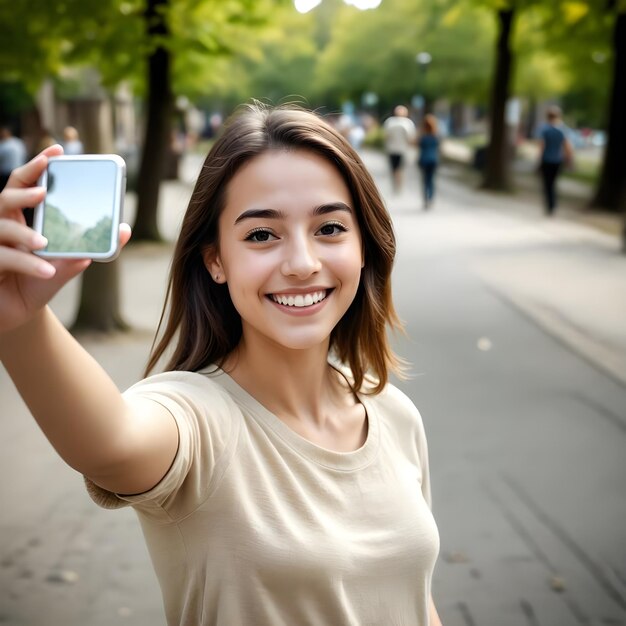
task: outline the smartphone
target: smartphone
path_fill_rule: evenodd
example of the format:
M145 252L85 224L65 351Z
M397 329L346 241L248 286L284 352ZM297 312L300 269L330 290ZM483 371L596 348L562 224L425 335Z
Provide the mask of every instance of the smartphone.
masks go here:
M124 197L126 189L126 164L119 155L69 155L49 158L47 167L37 183L47 189L45 199L34 209L33 228L48 239L48 247L35 251L39 256L50 258L88 258L98 261L112 261L119 252L119 226L122 214Z

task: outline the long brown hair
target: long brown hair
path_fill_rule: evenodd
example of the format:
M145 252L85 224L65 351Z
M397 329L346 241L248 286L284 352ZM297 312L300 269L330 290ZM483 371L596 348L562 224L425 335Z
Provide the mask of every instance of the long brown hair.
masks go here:
M431 134L435 135L437 132L438 124L437 119L434 115L430 114L426 114L423 119L422 124L422 129L425 134Z
M204 263L202 253L207 246L218 245L218 219L225 205L228 184L239 169L254 157L273 149L301 149L311 151L325 159L338 170L350 191L362 236L365 262L356 296L349 308L331 333L330 348L352 371L355 391L361 389L366 374L376 378L371 393L379 393L387 382L389 371L399 372L401 367L389 344L386 333L387 324L392 328L401 327L392 302L390 278L396 247L391 219L373 180L358 155L341 135L314 113L293 106L273 108L256 103L244 107L231 118L206 158L189 203L174 252L165 302L145 374L149 374L169 347L174 347L165 370L198 371L211 364L221 365L240 341L242 333L241 319L232 302L227 285L214 283ZM167 323L159 337L167 313Z

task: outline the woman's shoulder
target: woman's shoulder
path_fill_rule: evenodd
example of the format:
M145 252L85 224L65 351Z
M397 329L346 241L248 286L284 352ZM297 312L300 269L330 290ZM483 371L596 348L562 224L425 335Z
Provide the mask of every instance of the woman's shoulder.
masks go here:
M134 384L123 393L126 397L138 396L154 400L162 404L172 412L180 413L208 418L212 421L229 421L233 414L238 411L237 405L225 387L220 382L221 369L213 367L198 372L184 371L168 371L152 375Z
M420 412L410 397L395 385L388 383L380 393L370 398L368 402L372 402L382 428L388 434L388 441L392 441L396 451L404 451L410 458L426 459L427 440L423 422Z
M411 398L397 386L388 382L380 393L371 398L378 406L379 410L385 412L395 420L403 420L410 424L421 424L421 414Z
M225 391L216 378L210 377L210 370L198 372L179 370L172 370L151 375L137 382L130 387L126 392L149 391L153 391L191 393L195 391L204 393L211 392L218 394Z

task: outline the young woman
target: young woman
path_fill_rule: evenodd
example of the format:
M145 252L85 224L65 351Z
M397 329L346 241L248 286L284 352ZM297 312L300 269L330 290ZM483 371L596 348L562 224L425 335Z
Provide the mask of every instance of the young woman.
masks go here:
M21 209L40 201L45 191L33 187L49 156L61 153L55 146L15 172L0 199L0 357L41 428L65 461L85 475L89 493L99 505L112 509L132 504L139 517L163 594L169 625L321 625L440 624L431 596L431 578L439 546L437 529L431 513L427 449L421 418L412 403L386 380L397 364L385 336L386 325L396 325L389 280L396 246L390 218L367 170L345 139L314 114L300 110L249 106L231 121L208 155L189 204L174 255L165 309L167 319L150 358L148 373L169 353L164 373L150 376L121 394L104 371L65 330L45 305L57 289L88 266L88 261L45 261L30 253L45 243L23 224ZM121 232L122 244L131 236L127 226Z
M435 189L435 174L439 159L439 139L437 135L437 120L435 116L431 114L426 114L423 119L420 137L418 142L419 152L418 165L422 174L424 210L430 208L434 199Z

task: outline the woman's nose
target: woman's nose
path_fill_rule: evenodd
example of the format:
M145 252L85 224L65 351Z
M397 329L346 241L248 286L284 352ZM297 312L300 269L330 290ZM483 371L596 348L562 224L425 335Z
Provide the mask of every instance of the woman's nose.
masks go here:
M291 243L285 250L285 257L282 264L282 273L288 276L296 276L297 278L304 279L320 271L321 267L321 262L316 252L314 243L308 241L302 238L299 238Z

